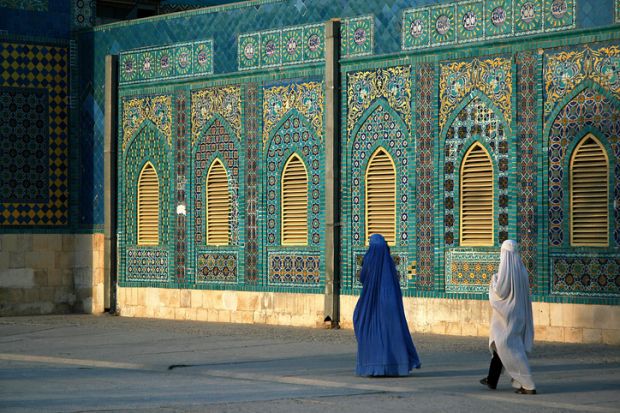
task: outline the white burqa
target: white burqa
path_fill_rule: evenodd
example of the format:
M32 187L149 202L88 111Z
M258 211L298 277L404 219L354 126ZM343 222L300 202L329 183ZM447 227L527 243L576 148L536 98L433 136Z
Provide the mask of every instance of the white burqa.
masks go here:
M497 352L505 369L513 379L513 385L530 390L535 389L526 353L531 352L534 334L528 275L518 251L516 241L508 240L502 243L499 268L498 273L493 275L489 291L489 300L492 307L492 315L490 329L489 349Z

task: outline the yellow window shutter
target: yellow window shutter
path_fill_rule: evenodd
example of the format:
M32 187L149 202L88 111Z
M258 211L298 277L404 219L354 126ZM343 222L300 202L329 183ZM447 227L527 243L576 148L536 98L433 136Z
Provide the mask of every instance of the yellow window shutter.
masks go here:
M147 162L141 171L138 183L138 245L159 245L159 185L157 173L151 162Z
M493 209L494 200L493 185L494 181L492 161L484 147L478 143L474 143L467 152L462 163L461 171L460 198L460 245L465 246L492 246L494 239L493 234L494 230Z
M308 223L307 208L308 178L306 168L303 162L298 155L293 154L286 163L283 171L282 182L282 216L281 220L282 224L282 245L307 245L308 229Z
M206 191L206 235L207 245L229 245L230 233L230 227L229 223L230 213L230 196L227 173L223 165L218 158L212 164L207 174Z
M609 170L607 154L603 146L593 135L589 134L576 146L571 160L570 171L570 186L571 246L591 246L604 247L608 246L608 233L609 229L608 216L608 176Z
M368 164L366 175L366 244L371 234L381 234L389 245L395 245L396 235L396 175L393 161L389 154L383 148L379 148L371 157Z

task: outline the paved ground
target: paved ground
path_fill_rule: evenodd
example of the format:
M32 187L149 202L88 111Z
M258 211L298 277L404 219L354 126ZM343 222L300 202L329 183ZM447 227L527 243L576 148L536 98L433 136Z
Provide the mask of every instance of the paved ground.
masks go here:
M127 411L132 412L262 412L286 413L305 412L450 412L554 412L567 411L590 412L620 412L620 347L537 343L530 361L540 394L532 396L514 394L504 376L497 391L490 391L477 382L486 374L489 358L485 339L413 334L423 366L409 377L373 379L354 377L355 341L352 331L307 329L265 326L169 321L101 316L57 316L0 318L0 412L36 411L89 412Z

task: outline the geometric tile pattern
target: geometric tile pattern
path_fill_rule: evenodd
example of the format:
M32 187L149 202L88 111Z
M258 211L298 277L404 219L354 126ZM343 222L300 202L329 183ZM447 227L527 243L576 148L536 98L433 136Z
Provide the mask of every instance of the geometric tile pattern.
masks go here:
M268 262L269 274L268 283L274 285L317 285L321 282L320 260L320 256L315 254L309 254L295 253L294 255L281 252L270 252L268 255Z
M203 40L194 42L174 44L167 46L127 51L120 54L119 84L124 85L197 76L213 73L213 40Z
M343 27L341 49L342 55L346 57L369 55L373 53L374 40L374 15L360 17L347 19L343 19Z
M539 221L537 212L538 206L537 196L538 192L538 166L537 161L539 152L538 143L537 90L537 56L530 52L517 53L517 64L519 71L517 78L517 90L519 114L517 119L518 125L518 162L517 229L520 254L529 275L529 283L532 291L536 292L538 287L537 282L537 242Z
M168 280L168 253L166 249L149 247L127 247L126 252L127 256L126 263L125 280L143 282L155 281L164 282Z
M563 99L585 80L589 79L597 83L620 99L620 47L616 45L592 49L588 46L582 47L572 50L561 50L545 54L544 78L545 86L545 115L548 116Z
M456 174L460 169L462 158L473 142L474 138L478 138L490 148L489 154L494 165L494 170L499 172L494 183L494 200L495 210L498 214L494 224L496 231L494 235L494 245L508 239L508 144L506 128L500 114L495 113L480 97L475 97L464 109L460 111L451 125L447 128L444 149L445 154L443 187L444 191L444 204L445 246L451 246L458 245L459 229L458 215L459 211L459 193L460 177Z
M549 221L549 245L554 246L567 246L570 238L568 234L568 214L569 208L568 201L569 195L568 190L569 174L567 161L572 155L571 147L590 129L601 140L608 143L611 149L611 153L607 153L610 171L615 171L615 179L610 181L610 186L615 180L615 188L610 187L609 192L614 194L615 214L615 232L613 236L616 246L620 246L620 171L618 160L620 156L620 109L606 96L590 88L586 88L565 105L553 121L549 136L549 150L548 154L549 168L548 176L549 182L549 189L548 193L549 205L548 217Z
M615 20L617 23L620 22L620 0L615 0Z
M228 122L235 133L237 139L240 139L241 129L241 94L239 86L225 86L227 87L211 88L205 89L192 92L191 103L192 135L192 142L195 142L202 128L217 115L221 117Z
M321 166L323 162L323 147L320 140L306 119L295 111L291 111L289 116L275 132L267 147L266 160L266 189L267 209L266 214L267 232L267 245L271 246L280 245L281 237L282 211L280 207L283 203L282 199L281 182L282 172L285 164L292 154L298 154L305 166L308 181L307 192L308 205L307 215L308 245L319 247L324 229L321 217L323 198L323 180L321 174Z
M0 180L2 193L0 201L0 225L13 226L60 226L69 224L69 99L67 91L69 87L69 53L66 47L5 42L0 42L0 116L0 138L3 146L1 160L3 165Z
M415 278L415 287L428 289L432 288L435 273L434 268L434 237L433 233L434 219L434 201L433 184L435 175L434 160L434 149L433 101L434 77L435 73L433 65L427 64L419 64L416 71L416 90L415 111L416 123L416 158L416 222L417 272Z
M207 172L216 158L222 161L225 166L228 183L228 189L230 197L230 213L229 217L230 245L237 245L239 235L238 231L239 205L239 159L238 142L229 125L219 119L222 119L215 116L210 126L198 135L193 146L194 180L193 184L194 192L194 241L196 246L204 246L207 240L205 235L206 225L206 184Z
M0 155L0 203L47 203L49 196L49 157L48 94L46 89L20 88L0 88L0 144L2 148Z
M391 254L391 257L394 263L396 270L396 274L399 281L400 287L403 289L407 289L408 278L407 269L408 258L406 254L400 253L396 254ZM360 276L363 263L363 259L366 253L355 253L354 286L356 288L361 288Z
M575 27L576 0L464 0L443 4L428 7L419 7L403 10L401 50L408 50L492 39L503 37L524 35L570 29Z
M124 167L124 175L123 179L124 191L119 188L123 196L119 203L124 215L124 225L120 225L127 246L137 246L137 204L138 196L137 183L143 167L147 162L151 162L157 174L159 189L159 245L163 246L168 244L171 234L174 234L174 228L170 218L171 174L171 161L170 150L162 133L149 122L145 122L146 126L131 140L122 156Z
M466 250L459 248L446 251L445 271L446 283L445 288L446 292L460 293L464 292L477 293L487 293L490 281L494 273L496 273L499 263L500 252L483 252L472 250Z
M570 254L569 256L551 257L552 275L552 292L556 294L581 295L620 295L620 258L617 254L613 255L586 255Z
M292 83L282 86L274 86L266 87L263 91L263 145L267 145L268 140L272 137L272 131L289 113L293 109L297 112L305 117L314 130L314 132L321 142L323 141L324 101L324 94L323 90L324 86L322 82L306 82L302 83Z
M397 186L396 187L396 221L398 222L396 230L396 245L404 247L409 244L408 224L409 218L409 148L409 144L407 127L397 113L390 108L385 100L381 99L375 108L367 114L366 118L361 119L359 128L351 142L351 146L348 150L351 155L351 183L350 181L352 207L351 214L352 225L351 232L353 245L358 246L368 245L365 231L365 200L366 173L370 157L379 146L386 150L394 162Z
M187 163L186 149L188 140L186 134L188 117L186 112L187 106L187 100L185 95L180 91L175 98L176 110L176 180L175 178L176 186L175 191L176 205L187 205L186 187ZM181 283L185 281L185 270L187 249L186 228L186 212L176 214L175 262L177 282Z
M511 58L498 58L480 60L476 58L470 61L462 61L446 63L441 65L440 84L440 128L444 127L448 117L456 106L474 89L478 89L488 97L502 112L507 125L511 125L512 113L512 81Z
M212 253L199 253L197 260L196 282L201 283L207 282L226 283L237 283L237 256L235 252L229 253Z
M408 129L411 130L411 81L410 76L411 66L397 66L378 70L356 72L347 74L347 130L350 135L360 118L370 106L380 98L384 98L392 109L403 119ZM348 140L352 139L349 134Z
M0 7L6 8L35 11L43 12L48 11L48 0L0 0Z
M72 23L74 27L79 28L86 28L91 27L95 25L96 9L96 1L90 0L71 0L72 6Z
M245 211L246 220L245 243L245 266L244 271L246 284L255 284L259 282L258 261L258 253L259 247L257 218L258 197L259 191L258 187L259 183L258 176L258 153L260 138L259 140L258 124L260 117L260 113L258 109L258 86L255 82L246 86L245 107L245 146L246 150Z
M324 46L325 32L323 23L290 27L267 31L242 34L238 36L238 71L287 65L296 65L305 63L316 62L324 60Z

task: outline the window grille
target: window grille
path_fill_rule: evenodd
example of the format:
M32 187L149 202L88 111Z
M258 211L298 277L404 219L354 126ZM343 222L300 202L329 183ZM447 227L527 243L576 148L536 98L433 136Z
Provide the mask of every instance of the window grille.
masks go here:
M138 183L138 245L159 245L159 183L157 173L151 162L147 162L141 171Z
M379 148L371 157L368 164L366 175L366 241L367 244L371 235L376 233L381 234L389 245L395 245L396 235L396 175L393 161L389 154L382 148Z
M306 167L299 155L293 154L286 163L283 172L281 185L282 213L281 221L282 223L282 230L281 241L282 245L307 245L308 231L308 215L307 211L308 201L308 177Z
M475 142L467 152L462 163L461 171L460 198L460 246L492 246L494 241L493 233L494 229L493 211L494 203L494 176L491 158L483 146Z
M229 245L230 235L230 226L229 222L230 214L230 194L228 186L228 179L226 170L220 160L216 158L207 172L206 193L206 237L207 245Z

